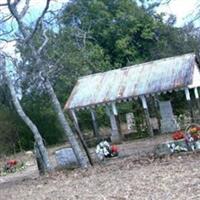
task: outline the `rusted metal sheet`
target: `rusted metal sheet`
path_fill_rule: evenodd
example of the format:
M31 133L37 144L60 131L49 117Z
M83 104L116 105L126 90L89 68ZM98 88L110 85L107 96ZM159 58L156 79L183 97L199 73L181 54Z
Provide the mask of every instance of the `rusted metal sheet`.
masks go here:
M84 107L93 106L99 104L110 103L114 101L118 101L127 99L135 98L142 95L147 95L151 94L158 93L180 89L184 88L192 84L194 75L193 75L195 63L195 54L185 54L185 55L162 59L150 62L123 68L95 74L82 77L78 80L65 106L65 109L83 108Z

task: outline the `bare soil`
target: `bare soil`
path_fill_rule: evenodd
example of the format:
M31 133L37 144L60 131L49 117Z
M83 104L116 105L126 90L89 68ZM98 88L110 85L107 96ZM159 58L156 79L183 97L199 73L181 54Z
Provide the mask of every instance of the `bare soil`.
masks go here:
M73 199L90 200L102 199L110 200L114 199L119 200L131 199L150 200L160 200L165 199L169 200L176 199L186 200L195 199L200 199L200 153L179 154L169 157L165 157L161 159L155 159L147 154L151 152L156 144L169 140L171 136L167 136L161 136L154 139L148 139L131 142L120 145L121 155L117 158L107 159L106 161L100 164L95 164L95 166L87 170L76 169L71 171L60 171L44 177L39 177L34 162L27 167L23 172L8 175L4 177L0 177L0 200L19 200L58 200L56 199L69 200Z

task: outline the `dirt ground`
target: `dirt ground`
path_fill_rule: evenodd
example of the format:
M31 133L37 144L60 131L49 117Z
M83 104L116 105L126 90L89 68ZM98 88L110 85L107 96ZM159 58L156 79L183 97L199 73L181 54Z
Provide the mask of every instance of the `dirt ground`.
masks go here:
M186 200L195 199L200 199L200 154L198 153L186 154L184 153L173 156L160 159L153 159L146 154L153 149L155 144L169 140L170 136L163 136L152 139L148 139L131 142L120 145L120 149L121 153L119 157L107 160L103 163L97 164L92 168L85 170L75 169L77 170L69 171L55 172L51 175L43 177L39 177L34 162L29 164L29 166L22 172L18 172L4 177L0 177L0 200L19 200L58 200L56 199L69 200L73 199L90 200L102 199L110 200L114 199L119 200L131 199L150 200L160 200L165 199L169 200L176 199ZM51 156L53 156L53 151L51 150Z

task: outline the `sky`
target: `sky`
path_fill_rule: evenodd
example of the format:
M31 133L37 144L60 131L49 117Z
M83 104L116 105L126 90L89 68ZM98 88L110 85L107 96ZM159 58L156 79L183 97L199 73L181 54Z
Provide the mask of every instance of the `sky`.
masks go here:
M172 14L176 16L177 17L177 21L175 25L176 26L182 26L190 20L192 15L194 15L197 5L198 4L200 0L171 0L169 4L165 4L159 7L157 10L158 13L164 12L168 14ZM29 11L29 13L27 17L28 21L34 21L34 20L42 11L45 5L46 0L31 0ZM55 11L60 8L61 8L63 4L67 4L68 0L52 0L51 4L50 5L50 9ZM14 43L9 43L6 48L8 52L13 52L13 47L12 47ZM0 13L4 13L7 14L8 10L4 8L0 7ZM7 1L5 0L0 0L0 3L4 3ZM22 0L21 6L22 8L23 4L24 0ZM200 22L196 22L199 23L200 26ZM1 43L0 46L1 48Z
M176 26L181 26L185 24L191 17L191 15L193 15L198 3L200 4L199 2L200 0L170 0L172 1L168 4L164 4L163 6L159 7L158 12L164 12L168 14L172 14L176 16L177 17L177 21ZM43 0L31 0L36 3L31 4L38 10L43 6L45 1ZM52 4L52 8L59 7L64 3L65 3L69 0L54 0L54 1Z
M159 7L158 12L163 12L176 15L177 19L177 23L176 26L181 26L189 20L189 15L194 14L195 8L196 8L198 3L200 0L171 0L169 4L164 4L163 6ZM45 4L45 0L31 0L30 8L29 17L33 19L37 17L37 16L41 11ZM56 10L57 9L61 7L64 3L68 2L68 0L52 0L50 9ZM3 10L0 6L0 12L7 12L4 8ZM5 0L0 0L0 3L4 3L7 1ZM24 0L21 1L24 2Z
M186 23L196 14L197 8L197 4L200 4L200 0L171 0L171 2L170 3L166 5L166 4L162 6L158 9L158 12L164 12L166 13L175 15L177 17L177 21L176 26L182 26Z
M29 11L26 17L25 21L28 21L28 23L35 21L36 18L40 15L43 10L45 6L45 0L30 0L30 4L29 8L28 12ZM2 42L0 40L0 50L2 47L4 51L9 54L14 55L15 53L15 41L9 42L10 43ZM66 3L69 0L52 0L51 4L50 2L50 6L49 10L55 11L62 7L62 5ZM0 13L3 13L4 15L8 15L9 13L8 9L5 7L0 7ZM20 4L19 5L19 11L23 8L24 4L24 2L26 1L22 0ZM6 0L0 0L0 4L6 3ZM9 23L11 23L10 21Z

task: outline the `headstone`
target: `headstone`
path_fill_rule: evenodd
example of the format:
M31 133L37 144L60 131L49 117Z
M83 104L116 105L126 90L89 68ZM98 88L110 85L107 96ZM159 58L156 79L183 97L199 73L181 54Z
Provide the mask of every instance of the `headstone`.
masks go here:
M78 166L78 162L72 149L73 148L62 148L64 149L57 150L55 153L57 163L59 167L71 167Z
M126 113L126 117L127 127L128 133L135 132L137 132L136 128L136 124L134 114L132 113Z
M184 139L181 140L171 141L170 141L163 143L159 144L155 147L154 152L156 156L163 156L171 154L177 152L185 152L189 151L188 146L186 144Z
M180 130L180 128L174 116L172 108L171 103L170 101L160 101L159 103L161 119L161 132L164 133L173 132L179 130Z
M156 117L152 117L151 119L150 117L150 123L153 130L159 130L159 126L158 119Z
M177 120L179 125L180 125L180 129L187 129L185 128L191 124L191 117L184 115L186 114L182 114L178 116Z

